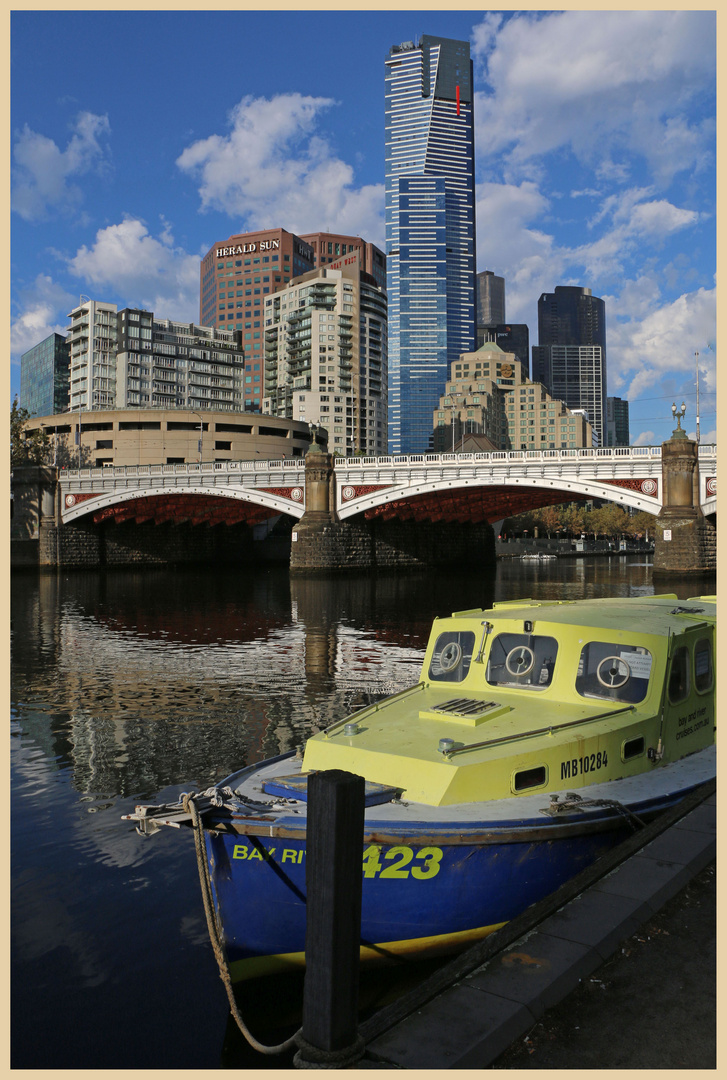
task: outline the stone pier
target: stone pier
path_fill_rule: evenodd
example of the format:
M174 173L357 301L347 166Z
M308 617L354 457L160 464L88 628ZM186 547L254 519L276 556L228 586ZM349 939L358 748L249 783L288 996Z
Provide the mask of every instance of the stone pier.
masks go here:
M663 506L657 518L653 571L655 579L662 577L710 575L716 573L716 529L704 516L700 507L698 445L685 434L678 417L677 426L669 440L662 444L662 466Z
M363 516L339 522L332 511L334 474L333 457L315 443L306 456L306 512L292 531L290 568L293 575L309 575L381 569L399 569L443 565L464 565L495 566L495 542L492 527L485 523L367 520Z

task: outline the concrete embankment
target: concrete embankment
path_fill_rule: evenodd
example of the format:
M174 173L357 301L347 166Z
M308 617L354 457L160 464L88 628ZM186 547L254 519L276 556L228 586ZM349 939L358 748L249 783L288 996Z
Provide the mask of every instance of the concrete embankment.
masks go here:
M581 874L575 881L576 894L558 907L558 898L573 892L574 882L554 894L555 903L536 905L491 938L446 966L432 981L363 1024L360 1030L367 1042L367 1067L446 1069L496 1067L624 1067L627 1063L652 1068L715 1066L714 1020L716 995L714 950L713 877L701 881L707 915L703 920L679 920L680 905L688 902L683 892L714 861L716 852L716 796L713 792L662 831L647 825L649 841L640 848L637 835L624 843L635 849L626 859L586 886ZM621 996L610 1001L601 969L616 956L625 958L631 936L641 939L656 916L671 901L672 923L682 934L673 942L678 961L668 974L655 969L645 960L634 973L639 983L625 982ZM564 1020L574 1008L573 1000L584 985L604 986L599 1004L601 1024L591 1023L592 1042L584 1045L580 1056L573 1037L569 1046L548 1047L547 1065L542 1048L539 1062L528 1060L546 1031L570 1030ZM677 956L694 957L705 978L694 978L694 961L689 972ZM674 1026L681 1015L682 1038L675 1041ZM650 1023L634 1002L649 1008ZM693 1015L702 1019L697 1030L690 1022ZM697 1046L687 1045L695 1029ZM472 956L484 959L473 967ZM565 1010L552 1018L555 1007ZM660 956L670 956L666 946Z

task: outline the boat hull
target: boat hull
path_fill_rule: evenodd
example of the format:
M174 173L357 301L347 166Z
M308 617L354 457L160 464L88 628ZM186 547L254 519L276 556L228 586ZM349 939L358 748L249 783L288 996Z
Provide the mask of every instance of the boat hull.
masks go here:
M362 852L361 960L366 963L425 957L457 950L495 930L578 873L625 836L629 830L623 823L601 831L589 830L556 839L548 839L548 825L541 829L544 839L497 843L438 842L364 845ZM215 903L233 982L303 966L305 943L306 864L305 840L205 833Z

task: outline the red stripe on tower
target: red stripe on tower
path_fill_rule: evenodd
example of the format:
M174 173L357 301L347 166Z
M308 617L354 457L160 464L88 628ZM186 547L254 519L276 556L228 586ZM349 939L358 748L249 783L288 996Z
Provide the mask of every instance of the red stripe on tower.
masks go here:
M456 91L456 113L458 117L460 114L460 88L457 84Z

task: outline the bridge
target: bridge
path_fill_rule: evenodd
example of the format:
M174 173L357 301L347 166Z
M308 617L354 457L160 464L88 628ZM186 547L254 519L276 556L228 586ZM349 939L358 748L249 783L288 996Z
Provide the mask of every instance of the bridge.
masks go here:
M368 519L492 523L527 510L578 499L600 499L658 515L664 504L661 446L589 449L417 455L334 459L330 496L331 517L341 522L359 516ZM182 521L194 524L253 524L281 514L300 520L307 510L306 460L288 459L93 468L62 470L59 475L61 521L65 524L90 516L95 523L106 521ZM694 496L705 516L716 514L716 444L699 444Z

